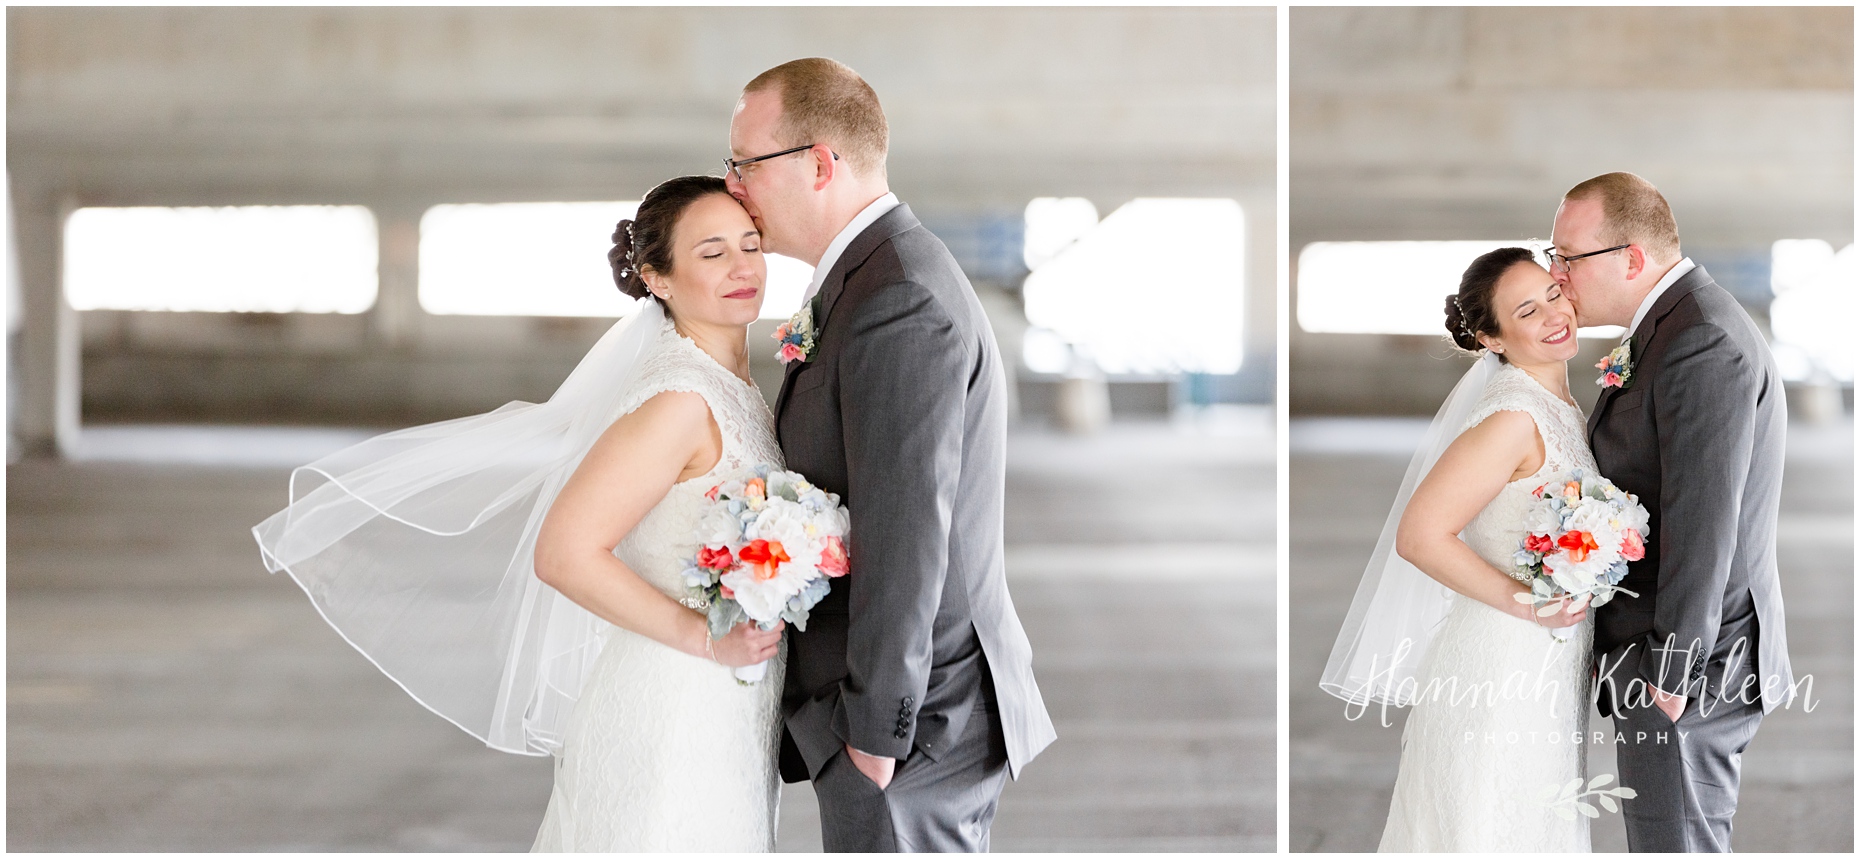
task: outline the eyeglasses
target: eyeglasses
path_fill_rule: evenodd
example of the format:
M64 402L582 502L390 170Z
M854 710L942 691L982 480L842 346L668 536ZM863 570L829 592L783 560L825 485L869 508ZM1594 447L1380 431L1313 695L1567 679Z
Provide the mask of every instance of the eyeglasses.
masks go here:
M1571 256L1563 256L1550 249L1543 250L1551 269L1566 273L1570 272L1570 263L1583 259L1628 248L1631 244L1624 244L1613 247Z
M744 181L744 176L740 168L744 166L771 159L808 150L818 144L808 144L776 152L744 159L723 158L726 177L733 176L739 182ZM839 160L838 154L829 151L834 160Z

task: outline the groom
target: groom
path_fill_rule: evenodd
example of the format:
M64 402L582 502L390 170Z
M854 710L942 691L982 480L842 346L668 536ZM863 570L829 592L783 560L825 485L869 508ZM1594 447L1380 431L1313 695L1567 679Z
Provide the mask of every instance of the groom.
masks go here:
M1567 192L1554 218L1550 271L1571 298L1582 326L1623 325L1630 334L1617 353L1627 365L1620 385L1605 387L1588 420L1589 440L1601 473L1640 500L1650 513L1651 539L1620 585L1639 596L1620 595L1593 613L1598 708L1615 719L1621 783L1638 793L1622 805L1630 849L1639 852L1729 852L1742 755L1764 714L1793 698L1775 548L1786 418L1783 385L1764 338L1733 297L1681 251L1676 225L1666 200L1652 184L1631 173L1609 173L1583 182Z
M978 299L950 253L887 188L887 122L874 92L853 70L831 59L795 60L766 71L746 85L732 120L726 182L761 230L764 250L811 262L816 273L794 325L812 337L804 356L789 362L776 409L778 438L788 467L843 498L851 513L851 571L812 612L806 633L789 632L781 768L785 781L814 780L825 848L831 851L985 851L1000 790L1056 736L1031 673L1031 649L1008 595L1003 572L1005 397L1002 361Z

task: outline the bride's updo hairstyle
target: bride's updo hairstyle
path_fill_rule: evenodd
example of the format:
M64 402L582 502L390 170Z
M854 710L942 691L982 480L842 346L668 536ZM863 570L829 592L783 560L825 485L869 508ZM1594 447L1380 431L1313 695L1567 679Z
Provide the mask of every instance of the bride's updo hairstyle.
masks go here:
M1446 327L1456 347L1471 353L1477 353L1485 348L1478 340L1479 335L1497 335L1499 331L1497 316L1492 305L1492 298L1499 280L1514 266L1521 263L1534 263L1534 252L1526 248L1508 247L1491 251L1476 258L1463 273L1458 292L1448 297L1445 305Z
M616 284L622 293L635 298L661 300L649 290L640 270L648 266L661 275L670 275L673 265L673 231L680 217L692 203L711 194L728 194L724 179L710 176L684 176L665 181L648 191L640 204L633 219L620 219L612 236L613 246L607 254Z

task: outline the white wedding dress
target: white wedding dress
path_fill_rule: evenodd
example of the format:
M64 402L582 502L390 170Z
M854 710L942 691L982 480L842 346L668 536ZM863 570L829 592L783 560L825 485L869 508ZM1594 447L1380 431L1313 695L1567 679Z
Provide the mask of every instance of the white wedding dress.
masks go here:
M774 848L778 791L779 696L783 680L783 657L772 659L767 676L756 685L740 686L729 669L616 627L605 631L603 647L575 703L556 763L553 792L532 849L537 852L644 851L766 852ZM771 413L758 390L721 366L666 322L619 414L627 414L658 392L687 391L703 396L722 434L723 454L710 473L676 484L619 544L615 554L651 585L677 600L686 595L679 570L696 549L695 527L706 502L704 495L727 471L760 463L782 464Z
M1421 694L1413 706L1404 732L1398 776L1379 850L1383 852L1589 852L1588 818L1564 819L1541 797L1545 789L1585 777L1584 745L1588 696L1591 622L1578 624L1567 641L1555 641L1546 629L1454 593L1450 610L1417 668ZM1522 525L1534 489L1553 474L1577 467L1596 473L1595 459L1586 446L1583 415L1578 408L1557 398L1522 370L1506 364L1492 378L1461 433L1498 411L1521 411L1532 417L1545 446L1546 461L1536 474L1509 483L1463 530L1461 537L1483 560L1510 574L1524 532Z

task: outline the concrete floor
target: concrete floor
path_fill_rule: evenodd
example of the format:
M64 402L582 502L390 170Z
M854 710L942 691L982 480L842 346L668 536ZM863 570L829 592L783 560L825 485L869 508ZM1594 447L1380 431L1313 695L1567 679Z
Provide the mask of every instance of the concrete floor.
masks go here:
M88 437L85 462L14 464L7 470L7 847L16 850L518 850L527 848L549 792L549 761L494 753L415 703L337 637L289 580L264 574L247 529L283 503L287 464L350 435L118 431ZM1273 561L1273 448L1268 412L1234 414L1220 426L1117 425L1096 438L1075 439L1029 430L1011 436L1008 525L1010 586L1036 652L1036 671L1061 737L1005 792L993 833L996 850L1272 850L1274 846ZM784 850L818 849L811 790L784 790L779 846Z
M1290 784L1288 797L1292 851L1374 851L1384 825L1399 758L1399 740L1405 711L1392 711L1394 726L1383 728L1373 715L1354 722L1345 719L1343 702L1318 690L1318 679L1425 420L1294 420L1291 427ZM1853 850L1853 574L1853 425L1850 418L1832 427L1791 426L1778 545L1792 663L1797 676L1813 674L1815 709L1806 713L1800 705L1768 715L1743 760L1743 782L1733 838L1737 851L1849 851ZM1592 826L1596 851L1625 850L1625 834L1618 814L1606 814ZM1611 747L1602 744L1590 758L1591 773L1616 772ZM1608 721L1592 715L1592 730L1607 730Z

